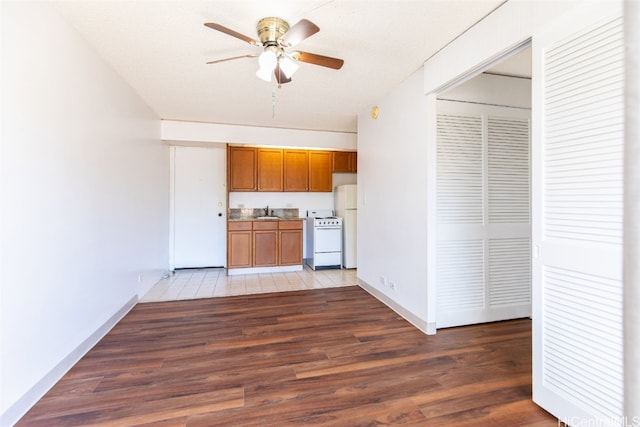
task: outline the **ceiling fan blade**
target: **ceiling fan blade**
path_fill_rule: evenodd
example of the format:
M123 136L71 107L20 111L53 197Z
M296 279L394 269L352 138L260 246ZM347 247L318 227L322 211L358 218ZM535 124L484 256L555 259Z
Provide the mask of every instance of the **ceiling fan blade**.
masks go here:
M307 38L316 33L321 29L310 21L305 19L302 19L291 27L289 29L281 38L281 43L286 46L292 46Z
M249 37L216 23L205 23L204 25L210 28L221 32L226 34L244 41L250 44L257 46L262 46L261 43Z
M343 66L344 60L312 53L300 51L292 53L292 55L295 59L299 61L321 66L330 68L338 70Z
M210 61L205 64L212 64L233 60L243 58L253 58L259 56L256 54L246 54L244 55L243 55L232 57L216 60Z
M278 83L278 84L282 84L287 83L292 81L291 78L288 78L281 69L279 64L277 64L275 69L274 70L274 74L275 78Z

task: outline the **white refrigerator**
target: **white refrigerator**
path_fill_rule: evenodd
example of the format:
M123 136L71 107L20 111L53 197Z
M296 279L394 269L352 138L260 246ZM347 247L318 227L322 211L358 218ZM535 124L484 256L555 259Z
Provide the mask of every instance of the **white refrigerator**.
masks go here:
M335 198L335 206L336 216L341 217L343 221L342 224L342 231L343 235L342 242L342 266L345 268L357 268L357 185L341 185L336 187Z

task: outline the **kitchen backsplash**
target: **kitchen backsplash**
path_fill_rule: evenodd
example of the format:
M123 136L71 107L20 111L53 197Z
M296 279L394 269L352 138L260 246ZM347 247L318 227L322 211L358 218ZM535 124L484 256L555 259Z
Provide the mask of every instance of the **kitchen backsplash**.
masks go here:
M229 208L229 219L250 219L265 216L265 208ZM273 208L269 207L269 215L275 216L281 218L299 218L299 208Z
M334 196L332 192L323 193L319 192L230 192L229 197L230 219L251 218L264 215L264 209L259 215L252 215L251 211L254 207L258 210L267 206L290 208L299 210L295 217L306 217L308 210L329 209L334 209ZM334 186L345 184L353 184L357 183L356 174L349 173L337 174L333 173L333 182ZM247 216L235 217L231 215L243 215L240 213L230 213L234 211L239 212L244 209Z

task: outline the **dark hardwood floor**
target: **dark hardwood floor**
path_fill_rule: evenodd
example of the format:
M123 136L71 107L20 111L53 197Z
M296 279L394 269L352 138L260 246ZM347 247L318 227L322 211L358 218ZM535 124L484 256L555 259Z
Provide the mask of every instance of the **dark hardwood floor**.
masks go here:
M287 425L342 426L409 425L440 426L558 426L556 419L531 402L531 321L519 320L441 330L434 336L426 336L359 287L353 287L145 304L138 304L122 321L42 398L19 422L19 426L135 425L172 426L283 426Z

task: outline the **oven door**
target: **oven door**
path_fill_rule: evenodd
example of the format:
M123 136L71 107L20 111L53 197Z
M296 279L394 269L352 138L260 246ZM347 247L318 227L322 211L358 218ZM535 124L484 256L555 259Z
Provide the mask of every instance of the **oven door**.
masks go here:
M341 242L341 227L322 227L324 228L315 227L314 252L316 253L337 252L341 252L342 243Z

